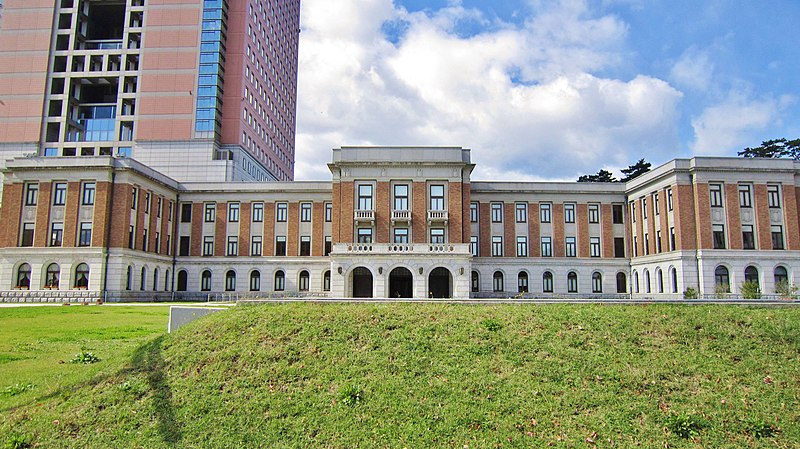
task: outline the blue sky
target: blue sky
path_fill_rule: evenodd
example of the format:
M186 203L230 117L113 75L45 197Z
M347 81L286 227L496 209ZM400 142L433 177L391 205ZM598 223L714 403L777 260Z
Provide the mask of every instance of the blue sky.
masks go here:
M800 75L800 47L792 42L793 30L800 17L800 2L775 0L767 2L744 1L546 0L485 1L479 0L302 0L296 174L298 179L326 179L330 148L346 145L455 145L471 148L478 167L473 179L569 179L604 168L615 172L642 157L656 164L691 155L735 155L737 150L770 138L800 138Z

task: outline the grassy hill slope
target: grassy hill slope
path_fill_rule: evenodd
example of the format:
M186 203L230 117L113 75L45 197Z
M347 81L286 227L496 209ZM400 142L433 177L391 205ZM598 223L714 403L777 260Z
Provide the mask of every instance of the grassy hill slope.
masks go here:
M768 309L710 306L600 306L594 305L480 306L411 304L336 305L294 304L241 307L211 316L140 346L126 362L107 367L87 384L36 399L28 405L0 411L0 443L14 439L40 447L218 448L251 447L389 448L670 447L799 447L800 433L800 308Z

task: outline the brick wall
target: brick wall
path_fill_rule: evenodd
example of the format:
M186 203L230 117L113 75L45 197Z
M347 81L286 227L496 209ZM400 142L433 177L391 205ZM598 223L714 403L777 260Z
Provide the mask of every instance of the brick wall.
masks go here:
M287 256L297 256L299 253L299 202L290 202L288 206L287 239Z
M39 182L39 188L38 201L36 211L36 224L34 246L39 247L46 247L49 243L49 227L50 201L52 184L49 182ZM100 201L98 187L98 198L95 198L98 204ZM24 195L24 187L23 192Z
M504 233L503 237L504 241L504 257L516 257L516 233L515 226L516 228L515 216L515 203L511 202L503 203L503 227Z
M375 221L376 219L376 243L389 243L389 225L391 222L391 216L390 187L389 182L378 182L376 188Z
M463 222L463 206L462 183L458 182L450 182L448 189L448 210L449 220L448 224L449 230L449 242L454 243L460 243L464 242L464 237L462 236Z
M655 224L658 218L655 214L655 210L654 206L655 200L651 195L650 199L647 203L648 227L647 234L648 232L648 242L651 255L657 253L656 234L656 229Z
M529 257L541 257L540 249L540 237L539 207L538 203L528 203L528 222L529 244Z
M725 184L726 196L726 210L728 227L727 232L728 248L733 249L743 249L743 244L741 226L741 212L738 197L738 184Z
M552 222L553 236L552 241L553 257L565 257L564 222L564 206L560 203L553 203L552 208Z
M145 192L143 188L139 188L137 193L138 197L137 199L136 220L136 241L134 249L141 250L143 246L144 229L145 217L145 206L144 202L145 196Z
M661 237L661 246L663 252L669 252L670 248L669 239L670 235L669 228L669 222L667 198L667 189L666 188L658 192L659 198L660 221Z
M354 235L354 213L355 209L354 188L354 183L350 182L340 184L341 189L340 196L341 199L340 204L341 208L338 212L340 219L340 229L339 242L352 242L355 240ZM337 209L336 205L334 205L334 211L338 210Z
M600 208L601 210L601 246L602 244L601 252L601 257L606 258L614 258L614 243L613 220L613 209L611 204L602 204Z
M460 243L469 243L471 235L471 227L469 218L470 198L471 193L470 191L470 183L463 183L461 189L461 222L462 226L461 231L461 238Z
M227 203L222 202L218 202L216 206L215 234L214 237L214 256L222 256L226 255L227 233Z
M0 209L0 216L3 224L0 228L0 236L2 236L2 247L14 247L18 245L20 233L21 221L21 212L23 200L23 193L24 187L22 183L6 184L3 189L3 198L2 209Z
M758 248L762 250L772 250L772 246L770 217L769 213L767 187L766 184L757 184L754 186L755 190L755 198L756 218L758 241Z
M784 213L786 225L786 231L787 249L792 250L800 250L800 226L798 223L799 216L798 215L798 199L800 199L794 186L785 185L782 186L784 201Z
M130 222L130 216L132 193L132 186L128 184L115 184L113 187L113 197L110 201L110 216L111 221L110 242L110 247L115 248L127 248Z
M675 224L675 230L676 248L679 250L692 250L697 249L697 222L695 216L695 212L693 188L691 185L676 185L673 190L673 201Z
M191 238L191 248L190 252L191 256L198 256L202 255L203 234L202 234L204 214L204 203L200 202L194 202L192 209Z
M167 198L162 198L163 204L163 208L161 216L160 236L160 246L157 250L159 254L169 255L171 251L168 247L168 236L170 232L169 208L170 202ZM173 204L173 217L176 211Z
M341 186L339 182L334 182L332 185L332 216L331 218L332 222L331 226L332 236L332 242L334 243L343 242L340 235L341 223L340 225L342 201L341 196Z
M106 243L106 230L108 222L111 218L111 185L107 182L97 182L96 186L94 210L92 240L92 246L97 247L104 247ZM44 218L46 228L47 225L47 215ZM39 227L38 224L39 217L37 217L37 228Z
M482 201L479 205L479 256L483 257L487 257L491 256L491 219L490 204Z
M311 251L312 256L322 256L324 253L324 202L313 202L312 225L312 247Z
M63 247L76 247L78 218L80 199L80 182L69 182L67 188L67 195L64 212L65 212L63 239Z
M158 203L157 198L159 197L155 193L151 192L151 203L149 216L148 233L148 239L149 241L147 245L148 252L158 253L159 249L156 247L155 242L156 234L159 230L157 226L157 207Z
M244 256L250 256L250 252L251 218L251 202L242 202L240 206L239 242L239 255ZM262 240L262 251L263 249L263 238Z
M713 248L713 239L710 214L710 200L709 185L706 183L695 183L694 188L696 227L699 249L709 249Z
M577 204L576 208L577 210L576 224L577 228L577 240L576 244L577 248L577 256L583 258L590 257L588 214L588 204Z
M270 202L264 204L264 212L262 248L262 254L265 256L273 256L275 252L274 248L275 242L275 202Z
M425 182L413 182L412 189L412 243L423 243L428 241L427 232L427 191Z

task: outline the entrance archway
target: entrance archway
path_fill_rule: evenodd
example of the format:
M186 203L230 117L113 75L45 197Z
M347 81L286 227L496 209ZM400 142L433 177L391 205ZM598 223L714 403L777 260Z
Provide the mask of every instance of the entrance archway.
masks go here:
M430 272L429 276L428 285L429 296L432 298L452 298L452 276L449 270L443 267L438 267Z
M352 273L352 297L357 298L369 298L373 297L373 279L371 271L364 267L356 267Z
M389 298L413 298L413 275L409 269L402 267L397 267L390 272L389 277Z

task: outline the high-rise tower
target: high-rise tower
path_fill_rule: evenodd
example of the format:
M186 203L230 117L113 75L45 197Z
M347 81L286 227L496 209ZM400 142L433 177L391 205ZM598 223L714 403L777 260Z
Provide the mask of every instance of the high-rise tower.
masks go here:
M292 180L294 176L298 41L300 0L5 0L0 25L0 147L10 152L34 153L46 156L73 156L116 155L132 157L175 179L189 181Z

